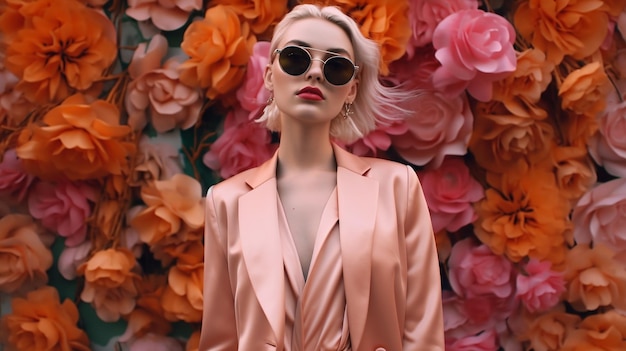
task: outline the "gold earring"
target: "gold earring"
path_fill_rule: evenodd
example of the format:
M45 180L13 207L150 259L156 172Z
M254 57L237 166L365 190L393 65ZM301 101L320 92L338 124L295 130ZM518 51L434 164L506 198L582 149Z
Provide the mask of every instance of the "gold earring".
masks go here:
M344 104L342 113L341 113L344 119L347 119L352 113L351 109L352 103L348 102Z

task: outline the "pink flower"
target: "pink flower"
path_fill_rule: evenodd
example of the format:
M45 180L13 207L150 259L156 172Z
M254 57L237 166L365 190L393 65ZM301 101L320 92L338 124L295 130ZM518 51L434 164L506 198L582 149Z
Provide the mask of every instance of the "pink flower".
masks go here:
M551 271L551 262L547 261L541 262L532 258L527 264L525 268L526 274L518 274L516 285L517 288L516 295L523 303L527 310L533 313L546 311L552 308L560 301L562 293L565 291L565 282L562 272Z
M449 270L449 280L454 291L462 297L470 298L483 295L491 295L501 298L506 298L512 295L513 291L512 281L513 273L511 262L501 255L495 255L485 244L475 245L472 239L464 239L455 244L452 249L448 264Z
M74 247L65 247L61 253L58 260L57 266L60 273L66 280L74 280L77 276L77 268L83 263L87 261L92 245L90 241L87 240Z
M35 185L29 196L28 201L29 210L32 216L40 220L43 226L57 233L65 238L65 245L70 247L80 245L85 239L87 231L86 220L91 214L91 208L90 201L95 201L96 196L95 189L83 183L74 183L67 181L54 184L46 182L40 182Z
M489 101L492 95L492 82L500 79L516 69L516 55L513 45L515 41L515 28L504 18L496 14L475 9L457 11L442 20L435 29L433 36L433 45L436 50L436 57L441 63L441 67L434 73L433 80L435 86L442 91L448 91L452 96L457 95L465 88L472 96L481 101Z
M387 151L391 145L391 135L400 135L405 133L409 130L407 124L403 121L398 121L387 125L378 125L376 129L372 131L362 138L354 142L347 147L348 150L355 155L376 157L379 155L379 151Z
M580 244L588 244L592 243L597 244L602 243L608 246L616 253L615 257L620 258L626 263L626 222L626 178L619 178L598 185L581 197L574 209L572 215L574 240Z
M203 156L203 163L213 170L217 170L222 178L228 178L243 171L259 165L271 157L275 150L275 145L271 144L271 136L268 130L256 122L247 120L247 111L239 108L231 111L226 117L224 124L224 130L222 134L212 145L209 151Z
M20 202L24 199L30 188L35 178L31 175L26 173L22 167L14 149L6 151L0 164L0 194L7 194L13 196Z
M152 23L158 28L165 31L173 31L183 26L187 21L190 13L194 10L200 10L203 4L202 0L128 0L128 8L125 13L130 17L140 21L144 21L151 19Z
M402 158L413 164L422 166L427 164L435 169L441 165L445 156L450 155L465 155L472 131L473 125L473 115L465 95L454 98L447 97L436 91L424 91L415 97L406 108L416 113L407 119L408 133L392 137L392 143L395 149Z
M479 333L478 335L469 335L459 339L450 339L446 338L446 351L494 351L498 350L498 346L496 342L496 333L493 329Z
M202 94L199 90L188 86L179 81L178 66L185 60L181 57L173 57L166 61L161 68L160 63L167 50L167 40L161 35L154 35L147 48L145 43L139 44L128 69L133 80L129 85L126 97L126 108L129 114L129 123L136 131L145 128L149 116L155 130L160 133L166 132L178 127L185 129L192 127L198 120L203 102Z
M453 13L463 9L478 9L478 1L474 0L451 0L447 1L433 0L411 0L409 3L409 20L412 31L412 35L407 46L407 54L412 57L415 48L424 46L432 42L432 38L435 28L444 18Z
M484 192L482 187L475 179L471 177L470 173L462 158L456 157L450 157L445 159L439 168L420 172L420 178L428 206L430 210L433 227L435 232L445 229L451 232L457 231L462 227L473 222L477 217L472 205L484 197Z
M253 45L253 52L248 62L244 82L236 92L237 99L240 103L242 108L250 112L250 119L255 119L259 117L263 110L270 96L270 91L265 88L264 81L264 75L265 69L269 61L270 52L269 51L270 43L266 41L259 41Z
M589 152L593 159L600 165L605 168L607 172L618 177L626 177L626 101L620 98L617 93L613 92L606 97L606 107L604 111L597 116L599 130L591 138L589 142ZM626 80L621 80L616 83L618 87L619 91L626 91ZM621 95L626 98L626 93Z
M152 333L148 333L148 334L130 341L128 351L182 351L184 350L183 344L179 341L171 337L156 334Z

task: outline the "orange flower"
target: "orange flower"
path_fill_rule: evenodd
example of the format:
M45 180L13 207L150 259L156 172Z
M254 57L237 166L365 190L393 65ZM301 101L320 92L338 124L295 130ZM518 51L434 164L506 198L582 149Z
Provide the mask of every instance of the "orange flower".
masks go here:
M187 85L206 88L206 96L210 99L214 99L219 96L233 91L238 87L245 75L246 67L256 39L250 31L248 22L240 22L236 12L230 7L222 5L218 5L207 10L203 20L191 23L185 32L181 48L190 58L180 65L180 80Z
M253 32L260 35L265 33L272 26L276 24L279 19L283 17L287 10L287 0L255 0L251 1L247 0L213 0L210 5L226 5L230 7L249 24L252 31Z
M626 317L613 310L610 310L605 313L587 316L582 322L577 330L573 331L572 336L567 339L561 351L577 351L600 350L626 350Z
M554 131L550 124L540 120L545 116L523 116L514 114L501 103L493 101L488 103L478 103L475 108L474 131L469 143L469 149L475 157L478 164L489 171L500 173L509 171L513 168L525 170L529 165L534 164L547 157L552 146Z
M84 275L85 283L81 296L82 300L93 305L98 317L106 322L115 322L124 314L128 314L135 308L138 289L139 275L135 273L136 263L134 256L129 250L123 248L97 251L89 260L77 268L78 275Z
M558 185L564 197L574 203L596 183L597 179L595 168L589 156L585 147L555 147L552 151L554 162L556 167L555 172Z
M200 322L202 318L203 302L203 281L204 277L203 254L203 245L195 245L189 247L188 252L180 256L175 266L170 268L168 278L168 286L162 296L161 303L164 310L166 318L171 321L175 321L180 320L188 322Z
M134 338L139 338L149 333L154 333L160 335L167 335L171 330L171 323L164 319L164 312L160 302L166 285L166 277L162 275L148 275L144 276L139 284L139 296L137 300L136 307L128 317L128 323L126 331L119 339L120 342L127 342Z
M42 241L41 230L29 216L20 214L9 214L0 218L0 292L11 293L30 290L47 283L48 277L46 271L53 265L53 256L46 243Z
M90 350L89 340L85 332L77 327L79 316L78 309L71 300L66 299L61 304L58 293L53 287L46 286L38 290L30 292L25 298L14 298L11 303L12 312L2 317L2 327L5 332L0 333L7 343L11 350L27 351L40 350L61 350L86 351Z
M594 310L602 306L612 306L622 309L626 309L626 272L626 268L613 258L615 252L601 244L595 244L593 248L583 244L578 244L568 252L564 275L568 283L567 300L576 308L580 310Z
M542 94L546 89L552 80L551 73L555 67L552 63L546 62L545 55L542 51L534 49L529 49L518 54L516 70L504 79L494 83L493 95L493 99L502 102L508 110L512 112L514 115L528 117L537 116L546 117L547 113L535 106L540 100Z
M387 0L325 0L324 5L331 5L339 7L359 24L361 33L366 37L373 40L378 43L381 51L380 73L387 76L390 72L388 67L390 63L400 58L405 54L407 45L412 33L408 17L409 10L407 1ZM319 1L303 1L310 2L319 3Z
M199 330L195 330L191 335L187 341L185 351L197 351L199 350L200 332Z
M561 99L561 107L566 110L572 111L576 114L594 117L605 109L606 102L606 98L611 89L611 84L600 62L592 62L579 69L574 70L564 79L559 88L559 95Z
M571 225L568 219L570 206L562 197L555 182L554 174L547 170L533 168L523 175L502 174L501 184L486 190L486 196L477 206L478 219L475 223L475 233L480 240L492 249L493 253L506 255L511 261L517 262L526 257L535 258L539 260L548 260L555 264L561 263L565 259L566 245Z
M131 131L130 127L119 124L120 114L115 105L99 99L90 104L84 95L78 93L68 98L60 105L49 111L43 118L43 126L35 125L22 131L18 138L17 154L23 161L26 171L45 179L56 179L64 177L73 180L84 180L98 178L111 174L118 175L128 173L128 157L134 149L133 144L125 141Z
M449 256L450 256L452 245L451 241L446 230L441 230L435 233L436 244L439 260L440 262L445 263Z
M152 246L169 236L186 229L185 226L192 230L202 228L204 224L204 202L202 198L202 191L200 183L194 178L184 174L176 174L169 179L161 181L155 181L141 188L141 197L147 206L130 221L131 225L138 233L142 241Z
M522 335L522 339L530 342L530 349L534 350L555 351L561 350L561 348L568 337L576 327L580 321L580 317L576 315L565 312L561 304L560 306L548 312L538 316L534 315L527 319L528 324L527 329Z
M536 48L546 53L548 61L559 64L565 55L570 55L577 59L581 59L591 55L598 50L607 34L609 18L608 9L601 0L525 0L520 3L514 14L514 24L520 34Z
M115 60L117 53L115 28L109 19L103 14L86 6L78 0L56 0L30 17L26 17L23 25L11 39L8 45L6 56L6 67L22 80L16 87L25 93L28 99L36 103L58 102L77 91L86 91L94 86L95 82L102 78L104 73Z

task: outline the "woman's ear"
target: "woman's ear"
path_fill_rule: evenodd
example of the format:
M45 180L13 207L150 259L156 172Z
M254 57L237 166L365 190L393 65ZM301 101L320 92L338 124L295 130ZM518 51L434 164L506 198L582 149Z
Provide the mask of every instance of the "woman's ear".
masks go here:
M271 91L273 91L273 83L272 78L273 78L272 74L271 65L269 64L267 65L266 65L264 73L264 84L265 88Z
M352 82L348 83L351 84L350 89L348 93L347 100L348 101L354 102L354 99L355 101L358 90L358 86L359 82L358 78L354 78Z

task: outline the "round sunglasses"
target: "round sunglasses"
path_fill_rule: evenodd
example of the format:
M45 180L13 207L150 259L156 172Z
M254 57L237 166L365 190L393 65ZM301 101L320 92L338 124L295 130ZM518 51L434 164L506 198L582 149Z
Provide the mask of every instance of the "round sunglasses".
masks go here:
M321 61L323 65L323 73L325 78L329 83L337 86L344 85L351 81L358 71L359 67L354 64L351 60L334 52L310 48L306 48L299 46L291 45L274 51L278 54L279 64L282 70L286 73L293 76L298 76L307 72L311 65L313 60ZM322 52L333 55L325 60L317 59L312 58L309 50Z

